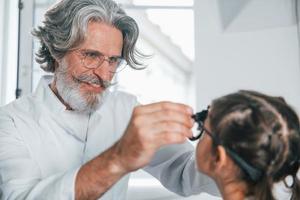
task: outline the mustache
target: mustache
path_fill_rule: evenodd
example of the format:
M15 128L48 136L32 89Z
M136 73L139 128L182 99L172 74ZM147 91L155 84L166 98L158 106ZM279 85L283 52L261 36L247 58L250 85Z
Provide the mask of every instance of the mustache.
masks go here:
M90 75L83 74L78 76L73 76L73 78L77 83L84 82L92 84L96 84L101 86L101 87L105 89L113 85L115 85L109 81L103 80L100 76L94 77Z

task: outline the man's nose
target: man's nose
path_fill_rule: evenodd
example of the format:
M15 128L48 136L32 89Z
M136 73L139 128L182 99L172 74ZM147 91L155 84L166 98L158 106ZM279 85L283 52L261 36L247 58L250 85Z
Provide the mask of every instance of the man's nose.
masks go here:
M106 59L104 60L103 61L99 67L94 69L93 72L95 74L98 76L99 76L104 80L108 80L110 81L113 77L113 73L111 73L109 62Z

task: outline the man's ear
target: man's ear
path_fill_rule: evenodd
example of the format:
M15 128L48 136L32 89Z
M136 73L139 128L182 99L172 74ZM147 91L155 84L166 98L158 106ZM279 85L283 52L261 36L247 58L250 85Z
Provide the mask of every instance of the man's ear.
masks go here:
M56 71L59 66L59 63L55 58L54 63L54 72L56 72Z

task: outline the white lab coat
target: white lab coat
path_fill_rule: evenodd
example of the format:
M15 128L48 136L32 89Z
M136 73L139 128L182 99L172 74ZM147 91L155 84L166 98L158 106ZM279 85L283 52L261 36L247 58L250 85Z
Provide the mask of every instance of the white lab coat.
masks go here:
M97 111L90 115L79 114L73 111L66 110L64 105L59 101L49 87L52 77L46 75L41 80L35 93L21 98L5 106L0 109L0 194L2 199L68 200L74 199L74 187L76 174L81 166L114 144L122 135L130 119L133 109L138 103L135 97L129 94L121 92L110 92L105 98L105 102ZM159 150L150 164L145 170L160 180L164 186L180 195L186 196L204 191L211 193L217 192L214 182L196 171L194 156L194 147L188 143L180 145L170 145ZM129 174L117 182L101 199L106 200L122 200L126 198Z

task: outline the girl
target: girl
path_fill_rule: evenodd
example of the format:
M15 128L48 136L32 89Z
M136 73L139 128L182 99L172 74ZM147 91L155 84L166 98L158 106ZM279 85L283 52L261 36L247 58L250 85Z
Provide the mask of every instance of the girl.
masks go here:
M191 139L192 141L202 137L197 146L197 165L199 170L214 179L222 195L225 200L230 199L238 200L246 199L271 200L275 199L272 190L274 183L283 181L291 193L291 200L300 199L300 183L296 173L299 169L300 155L300 129L299 120L296 114L289 105L286 104L283 98L268 96L257 92L249 91L240 91L238 92L224 96L213 101L209 110L205 110L192 116L199 125L199 134Z

